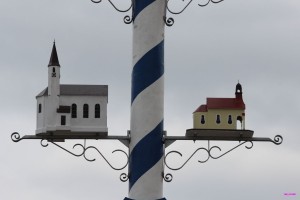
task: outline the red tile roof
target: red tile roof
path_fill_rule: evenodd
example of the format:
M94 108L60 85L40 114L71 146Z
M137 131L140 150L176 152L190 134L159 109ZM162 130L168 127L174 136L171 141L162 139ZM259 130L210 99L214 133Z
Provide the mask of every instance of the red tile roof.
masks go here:
M242 98L207 98L207 103L206 105L202 105L194 112L207 112L208 109L238 109L243 110L245 109L245 105Z

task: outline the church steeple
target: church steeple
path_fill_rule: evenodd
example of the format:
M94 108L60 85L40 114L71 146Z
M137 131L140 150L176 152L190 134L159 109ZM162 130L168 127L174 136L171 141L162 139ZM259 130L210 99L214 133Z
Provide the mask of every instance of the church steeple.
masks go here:
M48 67L48 95L56 96L60 95L60 66L57 54L56 48L55 41L54 41L50 59Z
M57 53L55 42L55 41L54 41L51 55L48 67L53 66L57 66L61 67L60 66L58 58Z

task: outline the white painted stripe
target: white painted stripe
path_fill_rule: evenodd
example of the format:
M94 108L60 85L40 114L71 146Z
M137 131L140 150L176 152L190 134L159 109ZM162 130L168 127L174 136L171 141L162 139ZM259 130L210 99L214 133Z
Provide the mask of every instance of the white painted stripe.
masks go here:
M148 200L161 199L163 195L162 187L161 184L156 184L161 182L163 182L162 174L163 164L163 156L154 166L145 173L131 189L129 193L129 195L131 199L142 200Z
M144 9L136 18L133 25L134 30L133 31L133 66L150 50L158 44L164 39L164 29L165 23L162 17L161 13L164 13L165 7L165 0L157 0L151 4ZM158 14L152 14L157 12ZM147 37L144 36L147 35Z
M163 120L164 102L163 89L164 91L164 74L156 81L151 85L144 90L137 96L132 104L131 111L131 132L134 133L134 137L131 137L130 147L131 145L130 152L136 144L151 131Z

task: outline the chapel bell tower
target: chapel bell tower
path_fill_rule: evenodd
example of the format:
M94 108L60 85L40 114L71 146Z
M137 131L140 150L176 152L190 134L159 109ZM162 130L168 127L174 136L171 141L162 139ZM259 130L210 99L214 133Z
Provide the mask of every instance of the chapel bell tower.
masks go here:
M57 53L55 42L54 41L50 60L48 66L48 95L51 96L59 96L60 94L60 66L58 58Z

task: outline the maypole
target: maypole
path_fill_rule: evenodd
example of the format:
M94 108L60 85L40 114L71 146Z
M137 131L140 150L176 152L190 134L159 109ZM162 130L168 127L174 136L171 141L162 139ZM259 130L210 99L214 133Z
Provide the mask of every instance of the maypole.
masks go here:
M131 4L126 10L119 9L111 0L107 0L118 12L127 12L132 8L132 16L126 15L123 20L127 24L133 23L133 51L131 101L131 111L130 134L126 136L118 136L110 135L106 132L96 133L83 133L69 132L65 134L49 132L42 134L21 136L18 132L11 133L11 138L14 142L18 142L22 140L35 139L41 140L41 145L44 147L49 146L47 142L51 143L74 156L78 157L83 156L87 161L92 162L96 160L87 158L87 152L93 149L100 155L113 170L123 170L129 162L128 174L122 173L120 176L121 181L125 181L129 180L129 196L123 200L165 200L163 193L163 181L170 182L173 176L169 173L164 175L164 166L171 170L181 170L191 158L200 150L207 153L207 158L204 160L197 160L201 163L205 163L210 159L217 159L222 157L233 150L245 144L247 149L251 149L254 142L271 142L277 145L281 144L283 140L282 136L276 135L273 140L269 138L256 137L252 137L254 131L248 130L222 130L188 129L185 136L164 136L164 33L165 25L170 26L174 25L174 18L166 18L166 10L173 15L180 14L190 5L193 0L185 1L185 6L180 10L174 11L167 6L169 0L130 0ZM197 148L193 154L179 167L170 167L167 163L166 157L172 153L182 156L179 151L171 151L164 155L165 148L175 142L180 140L197 141L208 141L208 147L203 147ZM120 152L126 155L127 161L123 167L114 167L96 146L86 145L86 140L118 140L129 147L129 156L125 151L118 149L111 153ZM83 144L77 143L73 147L81 148L81 153L75 153L56 143L61 141L83 139ZM238 141L239 144L226 152L222 152L221 148L210 144L211 141ZM204 7L211 3L218 3L224 0L207 0L207 3L197 5ZM218 155L211 154L212 149L218 149L220 154ZM90 0L95 3L99 3L103 0Z
M131 103L131 139L129 147L130 154L129 167L129 199L135 199L152 200L159 199L163 199L163 161L164 149L162 140L163 136L164 102L164 34L166 6L166 0L135 0L133 3L133 59L132 80Z

